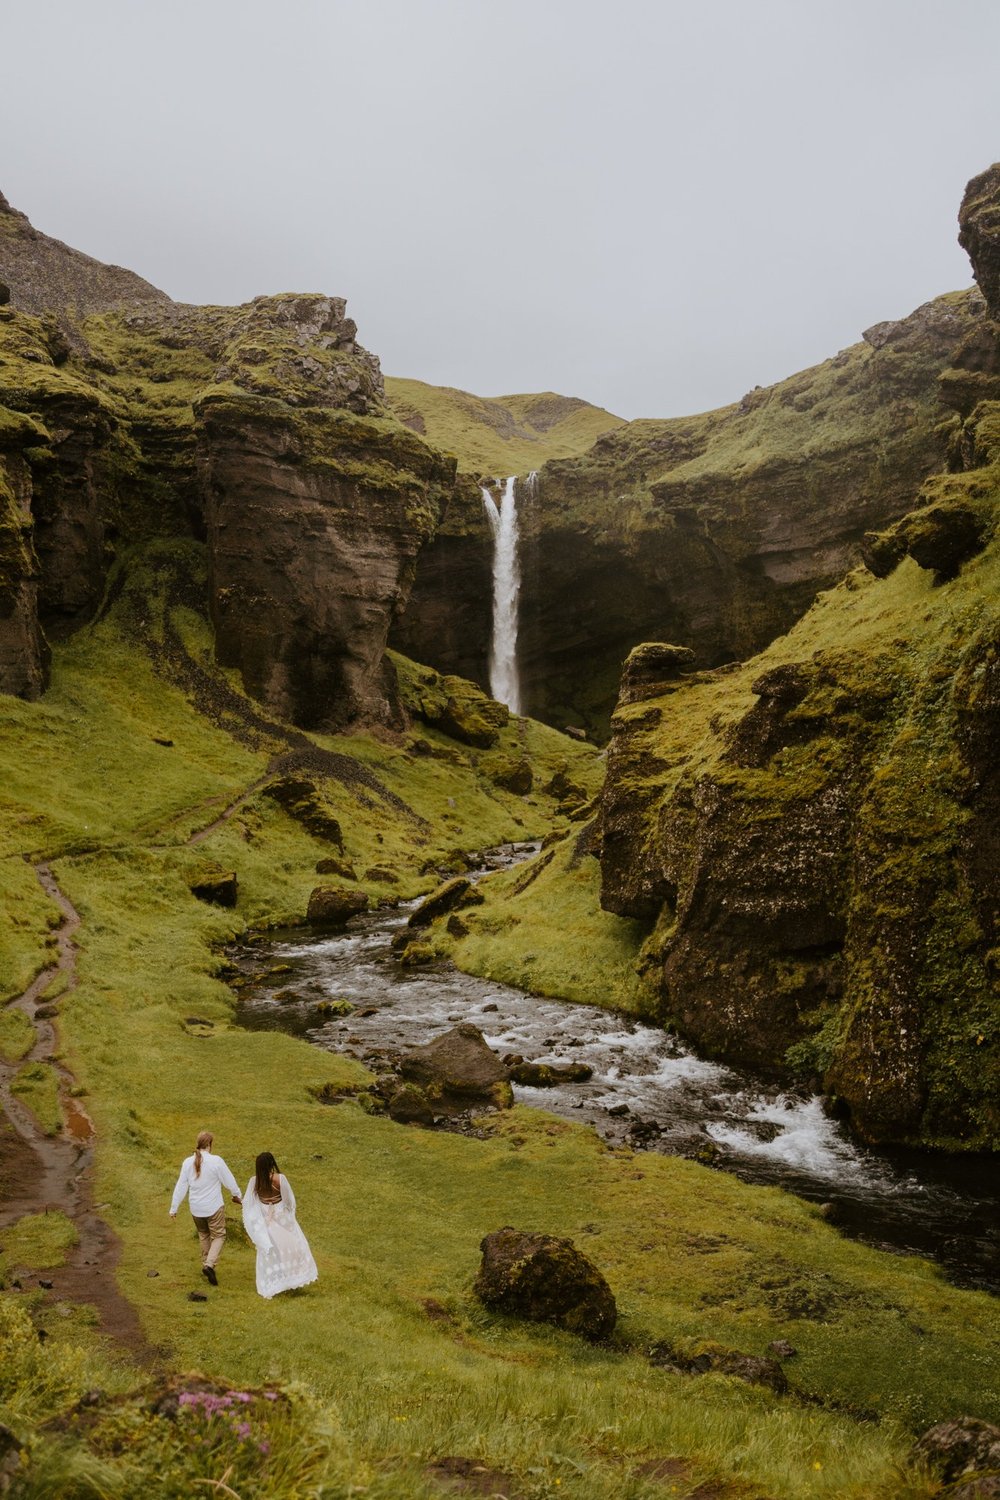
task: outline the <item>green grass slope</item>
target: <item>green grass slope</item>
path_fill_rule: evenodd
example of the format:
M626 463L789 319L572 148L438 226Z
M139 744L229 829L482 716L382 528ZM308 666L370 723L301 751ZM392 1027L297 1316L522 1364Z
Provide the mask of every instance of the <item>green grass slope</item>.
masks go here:
M456 455L462 472L490 476L525 475L550 459L572 457L586 452L600 436L623 424L623 420L582 400L549 393L483 398L453 388L432 386L417 380L387 377L385 383L387 403L397 418L446 452Z
M199 1370L251 1393L252 1422L207 1427L195 1411L173 1422L153 1412L127 1369L75 1317L8 1285L0 1299L5 1355L0 1374L0 1417L25 1445L17 1495L236 1495L420 1497L446 1493L432 1466L456 1455L493 1468L522 1496L651 1497L665 1491L642 1467L668 1456L682 1460L676 1494L713 1482L720 1497L928 1497L935 1486L906 1462L913 1431L949 1414L1000 1414L994 1303L948 1286L930 1266L841 1241L812 1208L778 1191L754 1190L688 1162L606 1149L591 1132L521 1108L487 1122L483 1140L413 1129L316 1099L321 1086L363 1077L363 1068L289 1037L236 1028L221 949L244 930L300 917L328 846L255 787L276 755L309 753L319 796L343 828L345 848L370 896L415 894L437 878L421 871L454 852L533 833L580 831L555 805L570 779L586 794L595 783L595 752L540 726L514 720L493 750L475 751L422 724L418 739L303 736L266 720L211 663L209 634L199 614L169 603L174 571L198 575L201 549L192 544L130 559L128 582L104 618L55 651L52 689L39 704L0 699L4 994L12 995L48 960L55 913L26 861L45 857L80 914L77 987L60 1002L59 1045L97 1129L97 1198L124 1245L118 1280L171 1371ZM234 1220L217 1293L196 1304L198 1256L190 1223L166 1219L175 1167L205 1123L242 1181L259 1149L272 1149L293 1182L321 1275L315 1287L264 1305L253 1290L253 1255ZM481 1235L507 1222L573 1237L607 1274L620 1304L620 1332L607 1348L484 1313L471 1294ZM659 1338L693 1351L706 1340L760 1354L779 1335L799 1348L788 1397L718 1376L686 1377L651 1368L644 1353ZM553 930L579 920L595 864L587 855L584 887L524 930L560 993ZM63 1250L31 1221L5 1239L4 1267L56 1265ZM241 890L235 911L196 902L188 883L206 863L237 870ZM497 757L529 756L539 791L517 797L492 779ZM584 929L596 955L624 951L627 923L609 918L607 931ZM517 923L475 941L502 954ZM105 1393L82 1412L80 1397L97 1386Z

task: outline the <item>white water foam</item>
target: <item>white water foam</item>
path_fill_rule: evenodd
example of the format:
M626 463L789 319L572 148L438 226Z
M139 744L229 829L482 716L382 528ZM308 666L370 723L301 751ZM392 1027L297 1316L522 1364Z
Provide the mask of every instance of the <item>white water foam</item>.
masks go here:
M520 573L518 553L518 526L515 499L515 477L508 477L505 483L498 507L489 488L482 487L484 506L494 539L492 640L490 663L490 689L494 698L506 704L512 713L521 713L521 695L517 660L518 602L520 587Z

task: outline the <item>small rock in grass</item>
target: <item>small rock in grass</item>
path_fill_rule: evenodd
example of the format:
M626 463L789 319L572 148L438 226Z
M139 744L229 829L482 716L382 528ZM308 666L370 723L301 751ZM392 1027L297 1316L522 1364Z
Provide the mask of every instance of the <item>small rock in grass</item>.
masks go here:
M187 1294L187 1300L200 1303L209 1301L208 1300L207 1294L197 1291L192 1291Z
M794 1357L798 1351L791 1343L783 1339L779 1339L771 1342L768 1346L770 1352L780 1359L786 1359Z

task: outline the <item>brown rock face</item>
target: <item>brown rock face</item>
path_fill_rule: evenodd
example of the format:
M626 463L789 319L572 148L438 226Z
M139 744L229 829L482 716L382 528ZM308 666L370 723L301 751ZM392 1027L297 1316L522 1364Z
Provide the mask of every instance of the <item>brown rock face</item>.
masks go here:
M30 466L23 455L9 447L6 452L0 451L0 691L28 699L38 698L47 682L49 651L39 622L38 605L38 563L33 544L31 508L32 483ZM30 431L23 430L19 436L30 442Z
M49 312L65 313L76 319L91 313L143 303L169 303L171 298L129 270L100 262L35 229L25 215L11 207L7 199L0 193L0 269L9 288L11 305L34 315Z
M991 316L1000 321L1000 163L996 163L968 183L959 212L959 242L969 255L977 282L986 300Z
M474 1025L463 1023L438 1036L424 1046L414 1049L402 1060L401 1073L404 1078L422 1087L430 1100L446 1108L468 1108L470 1103L483 1102L509 1108L512 1097L504 1066Z

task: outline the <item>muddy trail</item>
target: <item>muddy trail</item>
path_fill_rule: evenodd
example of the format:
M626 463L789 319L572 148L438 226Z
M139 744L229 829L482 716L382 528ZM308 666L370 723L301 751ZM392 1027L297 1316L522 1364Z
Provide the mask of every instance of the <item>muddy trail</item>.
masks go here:
M34 1270L27 1279L18 1276L16 1267L7 1267L15 1289L18 1283L26 1290L43 1287L46 1302L73 1301L94 1307L101 1328L141 1364L155 1364L160 1354L146 1339L136 1312L118 1290L115 1274L121 1247L111 1227L100 1217L94 1202L93 1181L95 1130L86 1109L74 1094L75 1079L56 1054L59 1050L54 1022L60 1005L77 985L75 935L81 919L44 861L33 866L41 886L61 912L62 920L56 934L56 958L8 1008L18 1008L32 1025L36 1039L25 1057L13 1064L0 1060L0 1102L12 1129L4 1146L7 1192L0 1207L0 1229L8 1228L23 1216L58 1211L71 1220L78 1237L64 1264L39 1277ZM64 1128L51 1136L12 1088L15 1076L25 1064L43 1064L55 1070ZM46 992L61 980L58 996L46 1001Z

